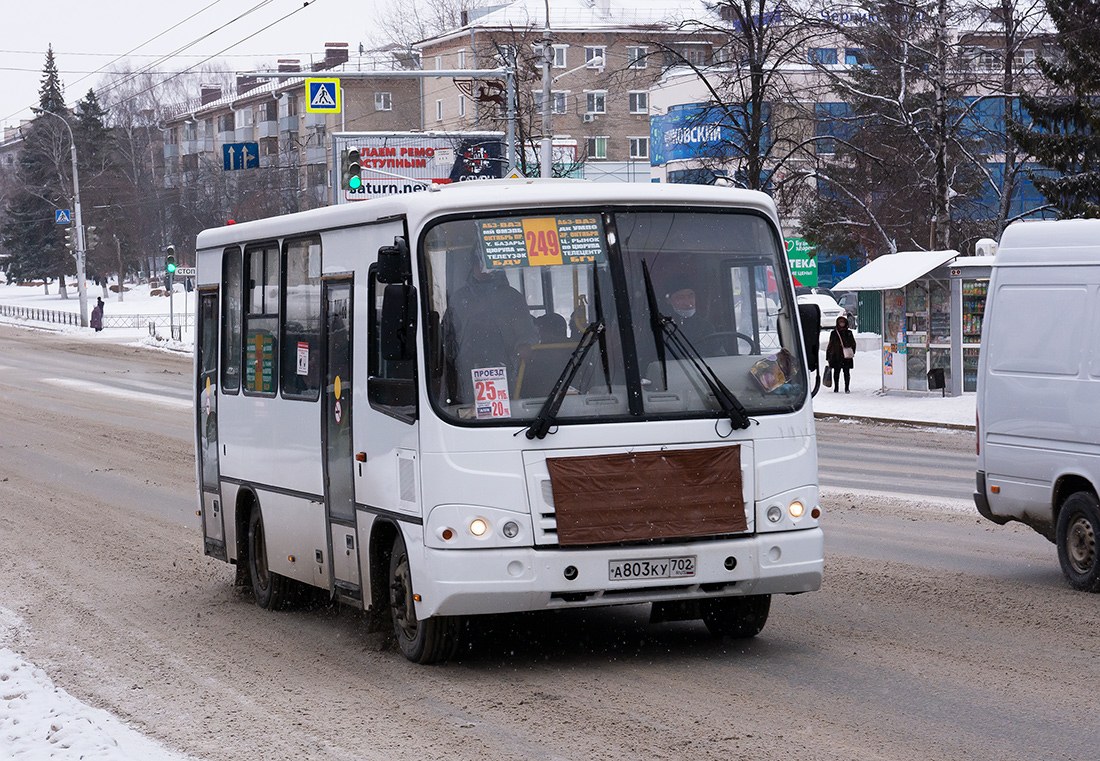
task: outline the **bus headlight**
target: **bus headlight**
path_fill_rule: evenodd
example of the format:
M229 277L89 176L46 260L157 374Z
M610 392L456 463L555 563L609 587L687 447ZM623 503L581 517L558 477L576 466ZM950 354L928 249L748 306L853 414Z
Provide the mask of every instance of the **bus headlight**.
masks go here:
M805 511L803 503L797 500L793 500L788 507L788 511L792 518L801 518Z
M488 506L461 504L438 505L430 511L425 521L425 546L442 549L485 549L495 547L510 547L531 546L533 542L533 527L530 515Z
M776 505L771 505L768 509L766 514L769 521L776 523L780 521L782 517L782 511L780 507Z

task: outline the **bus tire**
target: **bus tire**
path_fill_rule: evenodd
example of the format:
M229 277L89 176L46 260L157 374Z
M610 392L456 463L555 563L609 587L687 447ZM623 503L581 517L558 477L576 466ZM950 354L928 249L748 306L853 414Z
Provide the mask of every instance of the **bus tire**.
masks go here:
M457 652L460 623L457 617L437 616L419 621L416 616L411 573L406 546L400 532L395 539L390 556L389 571L390 607L394 636L403 655L412 662L424 664L446 661Z
M258 606L267 610L276 610L282 608L287 601L289 590L289 579L279 574L270 571L267 559L266 540L262 516L259 505L255 504L251 510L248 529L249 570L255 599Z
M1056 530L1056 542L1059 560L1064 575L1072 587L1078 590L1090 592L1100 591L1100 517L1100 502L1094 494L1087 492L1076 492L1066 499L1059 513Z
M737 639L753 638L764 628L770 609L771 595L750 595L752 596L727 597L702 601L700 605L704 624L713 636L718 637L726 636Z

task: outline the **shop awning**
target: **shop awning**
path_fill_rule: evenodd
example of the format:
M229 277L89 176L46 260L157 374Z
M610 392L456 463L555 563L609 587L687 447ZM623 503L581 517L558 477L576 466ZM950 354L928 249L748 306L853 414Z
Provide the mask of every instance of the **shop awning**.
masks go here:
M960 255L954 250L901 252L880 256L846 278L832 286L833 291L876 291L900 289Z

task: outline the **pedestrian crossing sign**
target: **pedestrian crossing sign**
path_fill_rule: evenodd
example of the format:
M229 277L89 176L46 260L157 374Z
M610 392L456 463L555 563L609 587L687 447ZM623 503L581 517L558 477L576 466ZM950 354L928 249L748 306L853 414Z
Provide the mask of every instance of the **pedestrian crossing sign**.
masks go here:
M341 113L340 88L340 80L336 78L308 78L306 82L307 106L307 113Z

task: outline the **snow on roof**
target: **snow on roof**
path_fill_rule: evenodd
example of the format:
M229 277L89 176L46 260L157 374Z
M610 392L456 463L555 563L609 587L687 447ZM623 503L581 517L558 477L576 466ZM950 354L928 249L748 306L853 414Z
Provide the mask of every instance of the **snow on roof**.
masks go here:
M702 0L554 0L550 8L550 26L553 31L602 30L652 26L672 26L685 20L714 18L714 11L708 10ZM497 28L504 29L543 28L546 23L546 0L516 0L507 5L470 20L468 26L447 31L435 37L421 41L416 47L445 41L453 37L468 34L471 28Z
M1062 263L1087 263L1094 264L1100 262L1100 219L1066 219L1065 220L1025 221L1016 222L1008 226L1003 234L995 256L995 264L999 266L1012 263L1031 263L1041 261L1047 264Z
M905 286L958 256L958 252L953 250L901 252L880 256L832 287L833 291L872 291L898 289Z

